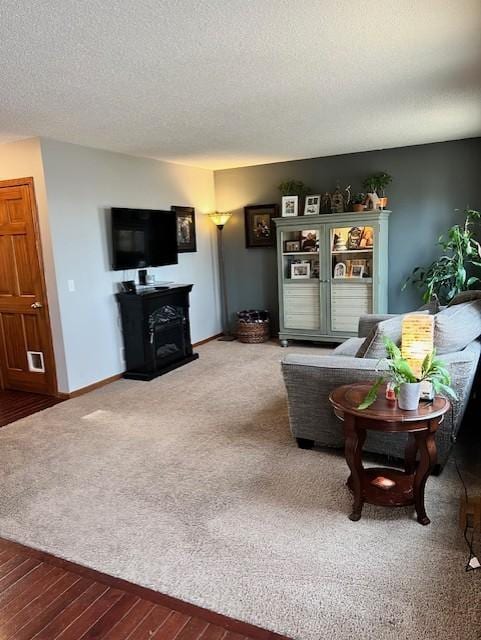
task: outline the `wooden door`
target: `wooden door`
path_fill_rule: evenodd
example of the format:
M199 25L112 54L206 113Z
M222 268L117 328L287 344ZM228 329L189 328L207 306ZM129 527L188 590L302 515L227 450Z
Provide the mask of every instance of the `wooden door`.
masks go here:
M2 387L52 395L56 394L56 379L46 296L33 182L32 177L18 180L0 181L0 371Z

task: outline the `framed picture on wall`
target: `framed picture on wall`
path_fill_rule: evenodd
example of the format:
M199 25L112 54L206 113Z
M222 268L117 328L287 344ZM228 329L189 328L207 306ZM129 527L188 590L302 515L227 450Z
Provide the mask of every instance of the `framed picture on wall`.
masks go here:
M244 207L245 221L245 230L246 248L274 247L275 242L275 231L273 222L273 218L278 217L278 204L268 204L266 205L252 205Z
M171 206L171 210L176 213L177 229L177 249L178 253L196 252L196 239L195 216L195 210L193 207L179 206Z

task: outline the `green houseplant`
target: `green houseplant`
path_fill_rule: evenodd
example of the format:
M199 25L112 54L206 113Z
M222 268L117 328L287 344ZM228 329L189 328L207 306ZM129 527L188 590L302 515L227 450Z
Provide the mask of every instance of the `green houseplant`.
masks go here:
M363 182L363 186L370 196L371 201L374 201L380 209L387 207L388 199L385 192L386 187L392 182L392 176L385 172L380 172L367 177ZM377 196L377 200L376 202L373 196Z
M445 304L452 300L458 293L469 289L481 281L477 274L481 275L479 270L481 266L481 245L475 238L475 225L481 220L481 212L473 209L465 209L465 220L463 225L455 225L449 229L447 236L441 236L438 241L438 245L442 248L443 254L429 265L424 267L417 266L402 287L403 291L409 282L421 289L424 303L437 298L441 304Z
M366 196L365 193L359 193L355 194L352 198L352 207L354 212L360 212L364 210L365 210L365 204L364 204Z
M302 198L311 193L311 189L308 187L301 181L290 179L287 180L279 184L278 188L282 196L294 196L296 195Z
M374 383L362 402L357 408L361 410L368 408L376 399L380 388L386 381L392 384L398 400L399 408L407 410L415 410L419 403L421 384L425 380L431 383L436 394L444 394L453 399L457 398L455 393L451 386L451 379L448 371L442 361L436 358L435 349L426 356L422 364L420 378L415 375L406 359L402 357L401 351L391 339L385 338L384 342L388 356L385 360L388 365L388 370L385 376L380 376Z

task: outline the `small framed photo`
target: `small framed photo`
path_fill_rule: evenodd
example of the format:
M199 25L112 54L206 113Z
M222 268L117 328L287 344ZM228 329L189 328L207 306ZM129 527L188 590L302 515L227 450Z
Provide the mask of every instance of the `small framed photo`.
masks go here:
M360 265L355 265L353 264L351 268L351 277L356 278L362 278L364 273L364 266Z
M319 251L319 246L318 235L316 230L301 230L301 250L308 252L315 252Z
M305 197L305 202L304 215L319 215L320 211L320 207L321 195L310 195Z
M282 217L294 217L298 215L298 203L299 199L298 196L282 196Z
M273 247L275 243L275 232L273 222L273 218L278 217L278 204L270 204L268 205L252 205L244 208L245 220L245 230L246 248L269 247Z
M345 263L341 262L340 262L335 265L334 272L334 277L335 279L346 278L347 276L347 267Z
M295 252L299 252L300 250L301 244L299 240L295 240L297 241L285 241L284 245L284 249L286 253Z
M195 210L193 207L179 206L171 206L171 210L176 213L177 229L177 249L178 253L196 252L196 240L195 217Z
M300 263L291 263L291 279L310 279L310 262L302 262Z

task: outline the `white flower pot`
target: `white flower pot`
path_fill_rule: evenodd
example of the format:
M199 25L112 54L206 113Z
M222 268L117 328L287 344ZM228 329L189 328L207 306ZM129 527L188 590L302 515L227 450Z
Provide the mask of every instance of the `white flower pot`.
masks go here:
M400 385L398 397L398 405L400 409L405 410L416 410L418 407L420 398L421 390L421 383L404 383Z

